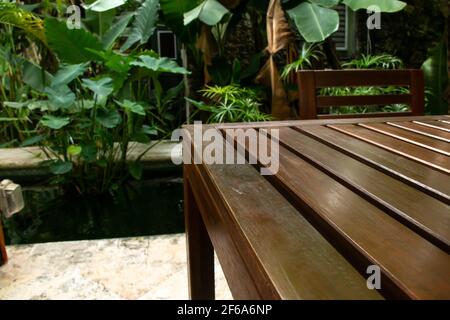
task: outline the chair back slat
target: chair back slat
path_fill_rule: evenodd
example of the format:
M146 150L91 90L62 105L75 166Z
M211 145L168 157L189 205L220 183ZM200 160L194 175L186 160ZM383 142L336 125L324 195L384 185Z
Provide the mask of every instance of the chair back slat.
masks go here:
M422 70L417 70L406 70L311 70L298 72L299 98L299 115L301 119L309 119L324 118L323 115L318 116L318 109L336 106L380 105L399 104L405 104L411 106L411 111L405 112L389 113L389 116L403 115L411 115L418 116L424 114L424 104L425 100L424 87L424 76ZM372 87L370 86L379 87L396 86L409 87L410 94L377 95L361 96L317 96L317 89L323 88L340 87ZM371 113L370 114L348 115L324 115L329 118L364 117L377 116ZM388 113L378 113L386 116Z

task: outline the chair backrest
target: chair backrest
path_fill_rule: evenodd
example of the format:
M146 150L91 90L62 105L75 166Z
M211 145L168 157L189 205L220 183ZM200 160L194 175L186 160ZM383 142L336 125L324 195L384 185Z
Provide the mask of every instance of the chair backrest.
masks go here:
M299 113L300 119L316 119L360 117L401 116L413 115L418 116L424 114L425 95L424 92L424 76L422 70L414 70L311 70L298 72L299 98ZM340 87L385 87L390 86L409 87L410 94L377 95L365 96L317 96L317 89L323 88ZM393 104L403 104L411 106L410 112L374 113L356 114L318 115L318 110L332 107L347 106L376 105L390 105Z

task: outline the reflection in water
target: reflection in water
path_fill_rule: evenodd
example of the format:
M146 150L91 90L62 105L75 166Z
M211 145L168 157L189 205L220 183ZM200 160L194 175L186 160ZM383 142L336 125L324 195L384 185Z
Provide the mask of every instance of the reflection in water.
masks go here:
M183 212L182 208L183 188L181 179L162 179L160 180L151 180L133 183L111 194L100 196L65 195L62 191L56 188L45 187L37 188L24 188L25 210L10 219L4 221L7 244L20 244L93 239L113 238L178 233L184 231Z

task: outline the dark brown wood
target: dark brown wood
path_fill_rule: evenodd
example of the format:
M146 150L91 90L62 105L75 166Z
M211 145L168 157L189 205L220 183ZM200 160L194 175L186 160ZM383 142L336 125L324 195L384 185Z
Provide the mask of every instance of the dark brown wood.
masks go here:
M318 168L366 199L374 205L381 208L392 216L420 234L450 254L450 206L416 189L357 160L302 134L292 129L284 128L280 130L280 143L289 150ZM417 202L428 208L427 212L423 211L421 207L417 206ZM390 190L396 190L395 194Z
M300 126L294 128L327 145L368 165L378 170L396 178L450 205L450 185L448 175L435 170L430 170L424 165L395 153L393 153L378 147L336 131L325 126Z
M444 122L440 121L414 121L414 123L416 123L420 125L426 126L447 132L450 132L450 125Z
M444 115L436 116L409 116L405 114L397 117L397 113L382 113L382 117L369 117L351 118L335 119L337 118L329 119L297 120L281 121L255 122L250 122L223 124L203 125L204 130L210 128L214 128L220 130L224 129L249 128L277 128L281 127L310 126L333 124L347 124L379 122L406 121L434 121L448 118ZM389 116L394 114L395 118Z
M311 106L308 108L300 108L299 113L300 119L315 119L316 117L317 102L315 93L311 95L301 93L306 93L315 92L316 88L315 75L313 72L308 72L304 74L299 79L299 91L300 93L299 98L299 102L301 106Z
M359 119L366 118L370 119L377 118L382 118L386 117L386 113L366 113L364 114L345 114L345 118L352 119ZM337 115L333 114L325 115L327 114L323 115L317 115L318 120L319 119L330 119L334 120L339 119L343 115ZM392 113L388 113L392 116L396 116L401 117L411 114L410 112L394 112Z
M450 157L444 154L448 147L446 141L396 126L391 122L410 123L417 121L442 122L446 117L427 117L296 121L251 124L213 125L205 128L219 130L222 135L233 134L232 129L254 129L260 132L264 128L280 142L279 155L279 170L272 176L261 176L259 170L262 166L260 151L249 149L249 143L235 138L234 145L230 150L236 151L236 145L242 143L247 157L258 160L257 165L189 164L184 165L187 197L196 205L189 212L197 212L195 221L187 224L204 226L201 235L213 245L234 298L239 299L378 299L382 298L423 299L450 299ZM196 254L190 268L193 279L200 279L202 270L209 270L207 285L194 284L200 293L196 296L211 298L213 272L210 246L207 263L193 268L201 255ZM381 289L376 292L366 287L367 266L377 265L381 271ZM207 142L201 150L194 150L198 155L209 147ZM193 250L197 241L190 241L189 252ZM427 129L447 133L439 129L427 127ZM220 144L219 153L224 153L224 147ZM196 232L187 227L188 235Z
M369 265L376 265L380 267L384 276L385 289L384 294L390 297L418 299L427 299L436 298L444 299L450 295L450 259L449 255L376 207L370 204L338 182L288 150L280 146L280 170L272 179L277 188L323 233L336 241L334 245L341 249L357 269L364 270ZM419 275L423 281L417 282Z
M406 94L402 95L385 95L363 96L317 96L317 107L320 108L334 106L343 106L366 105L376 105L399 104L411 104L412 100L412 96ZM386 116L386 113L383 114Z
M6 263L7 263L8 259L5 242L3 231L3 227L1 221L0 222L0 266Z
M387 124L407 130L439 140L444 141L450 143L450 132L447 132L430 127L418 125L418 124L411 122L388 122Z
M424 114L424 105L425 101L424 88L424 76L422 70L307 70L298 72L299 92L299 113L301 119L313 119L319 117L317 109L335 106L335 107L344 106L405 104L410 105L411 109L406 115L412 115L419 116ZM408 86L411 94L397 95L355 96L317 96L317 89L321 88L336 87L360 87L363 86ZM333 115L325 115L325 118L345 118L350 115L345 114L339 114ZM405 114L394 113L389 116L400 116ZM367 114L355 115L361 117L372 116Z
M213 180L221 195L227 199L229 214L240 227L242 235L232 234L241 242L240 249L248 242L249 251L241 250L243 258L256 261L260 264L264 276L256 286L260 287L264 283L277 285L272 289L281 299L378 299L382 297L375 291L368 290L364 279L320 234L295 208L290 205L278 191L253 168L248 165L224 165L222 166L208 166L213 176L218 178ZM242 281L242 274L235 274L237 281ZM260 272L253 271L253 276ZM314 242L313 248L309 245Z
M210 240L196 201L193 194L190 180L185 175L184 184L184 202L185 222L187 238L187 252L189 269L188 274L190 292L190 298L196 300L215 299L214 258L214 250Z
M317 88L340 87L345 87L349 86L354 87L377 86L393 85L398 86L409 86L411 83L411 70L315 70L311 71L300 71L299 73L306 73L311 72L315 74Z
M413 117L414 116L420 116L425 114L425 85L424 74L422 70L410 70L411 81L410 85L410 89L412 97L412 103L410 104Z
M442 154L427 150L421 147L405 142L401 140L372 131L357 125L328 125L328 127L357 138L382 148L419 162L441 171L447 174L450 174L450 158Z
M417 145L424 148L432 150L436 152L441 153L445 155L450 156L450 144L446 142L441 141L415 133L414 133L382 123L373 123L369 124L359 124L363 127L395 138L409 143Z

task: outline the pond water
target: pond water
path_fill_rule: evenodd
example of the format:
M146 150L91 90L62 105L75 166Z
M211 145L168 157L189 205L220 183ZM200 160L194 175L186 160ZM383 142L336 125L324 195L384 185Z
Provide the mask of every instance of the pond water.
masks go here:
M183 204L183 186L182 179L177 177L170 177L131 183L113 194L98 196L64 195L62 191L56 188L46 187L24 187L25 209L14 217L3 221L6 240L6 244L23 244L49 242L129 237L179 233L184 231Z

